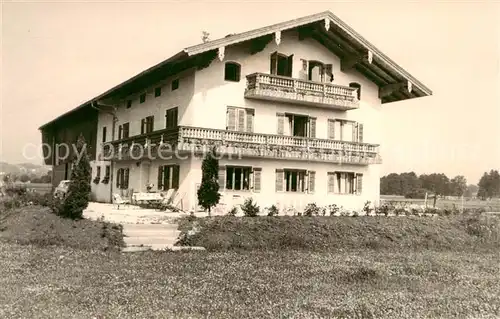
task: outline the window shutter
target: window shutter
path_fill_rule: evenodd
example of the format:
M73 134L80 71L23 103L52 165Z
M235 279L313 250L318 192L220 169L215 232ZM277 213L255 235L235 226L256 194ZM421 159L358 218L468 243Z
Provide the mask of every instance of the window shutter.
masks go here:
M352 140L353 142L357 142L358 138L357 140L358 125L357 123L353 123L351 127L352 127Z
M231 107L228 107L227 112L227 130L234 131L236 130L236 109Z
M247 115L246 113L247 119L247 132L249 132L253 133L254 131L254 115L255 111L252 109L247 109Z
M256 192L260 192L261 188L261 168L254 168L253 171L253 191Z
M124 170L124 188L127 189L129 185L129 170L128 168Z
M116 179L116 187L119 188L120 186L121 169L119 169L117 170Z
M335 174L333 173L328 173L328 193L334 193L335 191L334 187L335 179Z
M363 143L363 124L359 123L358 126L358 141L359 143Z
M309 137L314 138L316 138L316 118L311 118L313 117L309 118L309 128L310 132L309 133Z
M172 188L177 189L179 188L180 169L179 165L174 165L173 168L172 184Z
M328 138L331 139L335 139L335 120L331 119L329 119L328 122Z
M172 117L173 117L172 121L173 125L173 127L177 127L178 125L178 107L175 107L172 112L173 113Z
M159 166L158 170L157 185L158 190L163 190L163 166Z
M144 134L145 132L145 119L142 119L141 122L141 134Z
M363 174L357 174L357 178L356 179L357 183L357 187L356 192L357 194L361 194L362 193L363 179Z
M168 190L168 189L172 188L172 186L170 182L170 170L171 166L165 166L163 170L163 187Z
M123 126L121 125L119 125L118 139L122 139Z
M225 187L226 179L226 167L224 166L219 166L218 175L219 191L224 191Z
M277 134L279 135L283 135L284 133L284 124L285 114L283 113L277 113Z
M326 64L325 67L325 73L327 77L331 77L327 79L329 81L333 74L333 68L332 64Z
M270 74L277 74L277 57L278 53L276 51L272 53L270 59Z
M276 172L276 180L275 184L276 188L276 192L283 192L284 176L284 171L280 169L277 169Z
M245 131L245 109L240 109L242 108L238 109L237 108L238 114L238 131L243 132Z
M314 193L315 191L315 171L309 171L308 178L309 185L308 188L308 192L310 193Z
M287 58L287 76L292 77L293 71L293 54L291 55Z

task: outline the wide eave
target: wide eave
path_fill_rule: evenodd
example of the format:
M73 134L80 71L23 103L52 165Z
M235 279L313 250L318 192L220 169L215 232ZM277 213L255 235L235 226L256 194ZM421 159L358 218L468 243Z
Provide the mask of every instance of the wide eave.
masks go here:
M135 76L86 102L74 109L41 126L40 131L45 129L61 119L82 108L90 108L92 103L110 99L118 99L123 98L154 83L192 67L202 68L208 66L215 57L220 49L244 42L250 43L254 42L267 43L272 36L278 32L296 29L302 38L309 37L319 42L340 58L342 62L342 67L349 64L349 68L354 69L379 86L379 93L382 103L386 103L432 95L432 91L379 50L331 12L327 11L234 35L186 48L168 59L140 73Z

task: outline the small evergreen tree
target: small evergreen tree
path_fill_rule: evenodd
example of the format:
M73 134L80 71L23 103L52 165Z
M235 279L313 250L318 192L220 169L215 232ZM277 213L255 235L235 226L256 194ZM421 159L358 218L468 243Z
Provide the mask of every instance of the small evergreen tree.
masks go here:
M216 157L215 146L211 151L206 154L203 160L202 165L202 179L200 187L197 192L198 202L208 213L210 217L212 207L216 206L219 202L221 194L219 192L218 173L218 169L219 163Z
M74 158L77 160L73 167L70 183L68 188L68 192L62 204L61 210L59 213L64 217L75 219L80 219L83 215L83 210L87 208L91 192L91 184L90 186L91 179L90 166L86 148L86 144L83 135L80 135L77 141L77 148L78 154L82 154L80 159Z

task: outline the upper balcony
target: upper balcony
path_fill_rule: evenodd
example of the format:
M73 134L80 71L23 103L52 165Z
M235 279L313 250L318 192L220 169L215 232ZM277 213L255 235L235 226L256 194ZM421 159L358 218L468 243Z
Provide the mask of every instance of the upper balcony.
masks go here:
M299 104L330 109L343 110L351 110L359 108L359 101L357 97L356 88L347 87L331 83L326 83L296 79L290 77L260 73L254 73L247 76L247 86L244 94L245 98L267 100Z
M243 132L204 128L182 126L177 129L167 129L103 144L103 155L105 160L137 160L150 157L150 159L167 159L163 156L184 154L205 152L215 146L219 152L232 157L252 157L276 159L299 160L359 165L380 164L381 160L378 149L378 145L374 144L292 136Z

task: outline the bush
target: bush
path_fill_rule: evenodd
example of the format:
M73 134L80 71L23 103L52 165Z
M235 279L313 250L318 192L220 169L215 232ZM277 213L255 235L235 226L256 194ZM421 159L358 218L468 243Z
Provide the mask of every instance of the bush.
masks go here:
M319 215L320 209L315 203L308 203L304 211L304 216L308 216Z
M232 207L230 211L226 214L229 216L236 216L238 211L237 208L238 207Z
M335 204L332 204L328 206L328 210L331 217L332 216L339 212L340 208Z
M5 194L8 196L21 196L26 194L27 192L26 186L24 185L10 185L5 188Z
M257 217L260 210L259 205L258 207L256 203L254 203L252 198L247 198L241 207L241 209L246 217Z
M422 188L417 188L419 189L415 189L405 194L404 195L405 198L410 199L423 199L425 198L426 190Z
M371 202L370 201L366 201L363 208L363 212L364 212L366 216L369 216L373 210L370 206Z
M268 216L277 216L279 214L279 210L276 205L271 205L268 209Z

